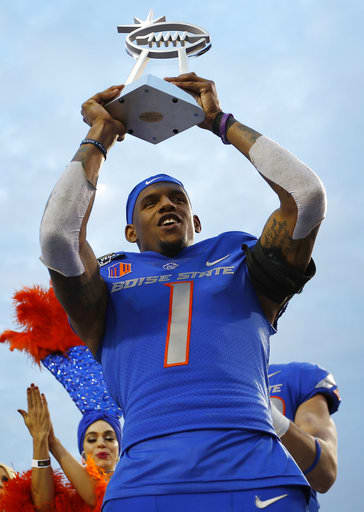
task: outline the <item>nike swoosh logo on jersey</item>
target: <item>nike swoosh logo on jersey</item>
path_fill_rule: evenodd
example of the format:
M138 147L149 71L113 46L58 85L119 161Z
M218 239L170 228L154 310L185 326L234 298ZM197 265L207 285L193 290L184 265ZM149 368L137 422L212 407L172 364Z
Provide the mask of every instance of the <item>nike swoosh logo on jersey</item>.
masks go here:
M259 509L263 509L280 500L288 496L288 494L284 494L276 497L265 500L259 500L261 499L257 496L255 496L255 506Z
M212 266L220 262L230 256L230 254L229 254L225 256L212 262L206 261L206 266Z
M155 178L154 178L150 180L146 180L145 183L147 185L148 185L154 181L160 178L157 178L159 177Z
M268 378L269 378L281 372L281 370L275 372L274 373L268 374Z

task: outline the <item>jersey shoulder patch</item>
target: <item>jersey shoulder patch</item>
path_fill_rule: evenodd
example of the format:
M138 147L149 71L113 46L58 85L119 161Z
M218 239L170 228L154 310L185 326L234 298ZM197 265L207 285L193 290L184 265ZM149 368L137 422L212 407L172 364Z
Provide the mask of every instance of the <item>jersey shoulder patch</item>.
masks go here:
M100 267L104 266L112 262L113 261L120 259L124 259L126 257L124 253L117 253L113 252L115 253L110 253L103 256L97 258L98 263Z

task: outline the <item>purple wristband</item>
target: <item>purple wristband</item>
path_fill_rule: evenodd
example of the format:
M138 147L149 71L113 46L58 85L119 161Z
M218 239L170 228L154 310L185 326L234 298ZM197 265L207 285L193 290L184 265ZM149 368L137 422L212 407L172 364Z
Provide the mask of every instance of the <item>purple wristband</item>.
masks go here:
M221 118L219 126L219 135L221 139L224 144L231 144L227 139L226 137L227 123L230 117L232 117L234 116L230 113L224 113Z

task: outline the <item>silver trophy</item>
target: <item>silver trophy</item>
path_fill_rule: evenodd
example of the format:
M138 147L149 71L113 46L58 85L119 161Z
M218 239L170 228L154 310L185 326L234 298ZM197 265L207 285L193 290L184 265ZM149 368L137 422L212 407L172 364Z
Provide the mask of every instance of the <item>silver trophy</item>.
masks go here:
M163 59L178 58L180 74L188 72L187 56L199 56L211 47L209 34L198 26L182 23L167 23L164 16L153 20L153 11L150 10L145 21L134 18L135 24L118 26L118 32L128 34L125 41L127 53L137 60L125 83L125 87L119 97L108 103L105 107L114 118L120 120L125 126L128 133L151 143L156 144L185 130L204 121L204 112L190 95L176 86L164 80L150 74L140 78L149 59Z

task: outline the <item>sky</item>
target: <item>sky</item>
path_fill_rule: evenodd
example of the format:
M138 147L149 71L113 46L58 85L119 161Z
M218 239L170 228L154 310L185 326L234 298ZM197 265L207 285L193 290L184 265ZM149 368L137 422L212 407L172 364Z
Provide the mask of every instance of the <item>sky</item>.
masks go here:
M334 417L339 437L339 473L334 487L320 498L322 511L360 510L363 461L361 454L363 419L359 404L364 358L361 327L364 250L362 201L364 178L359 159L364 134L364 76L363 41L364 4L358 0L280 0L184 2L136 2L60 0L56 2L4 0L0 13L1 63L0 99L1 107L0 144L2 166L0 188L1 244L0 330L15 328L12 295L19 288L39 284L48 287L48 272L39 260L39 224L49 193L88 131L80 115L80 105L89 97L111 85L125 82L134 62L125 52L125 35L117 34L117 25L133 23L134 16L145 19L151 7L156 17L165 15L168 21L190 22L210 32L212 49L201 57L189 59L189 70L215 81L222 109L233 114L238 120L282 144L315 170L325 184L328 198L327 217L321 227L314 250L317 274L301 294L292 300L271 343L271 362L308 361L318 363L334 374L344 402ZM88 239L98 257L116 250L136 250L124 240L126 196L136 182L159 171L173 174L184 182L204 228L196 241L230 230L243 230L259 236L268 216L278 206L276 197L247 160L232 146L224 146L213 134L195 127L155 146L131 136L114 145L103 167L88 232ZM30 468L32 455L31 440L17 409L26 407L26 387L34 381L47 396L56 434L76 457L76 426L81 416L69 397L51 375L35 366L25 354L8 351L8 345L0 345L0 460L20 471ZM161 77L178 75L177 61L149 61L146 71Z

